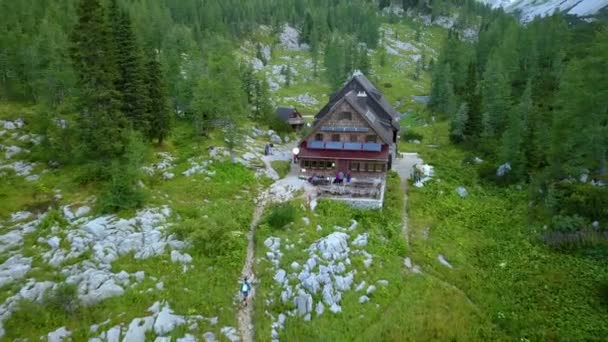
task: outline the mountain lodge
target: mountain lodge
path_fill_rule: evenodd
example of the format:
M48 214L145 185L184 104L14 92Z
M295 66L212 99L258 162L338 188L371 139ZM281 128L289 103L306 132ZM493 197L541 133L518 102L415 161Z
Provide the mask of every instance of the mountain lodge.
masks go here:
M361 73L355 75L342 89L331 96L329 101L315 117L312 130L299 144L299 153L298 158L302 175L309 176L315 175L326 177L336 176L338 172L355 177L372 177L384 176L387 170L391 170L392 162L397 152L397 142L399 135L399 114L388 102L383 94Z

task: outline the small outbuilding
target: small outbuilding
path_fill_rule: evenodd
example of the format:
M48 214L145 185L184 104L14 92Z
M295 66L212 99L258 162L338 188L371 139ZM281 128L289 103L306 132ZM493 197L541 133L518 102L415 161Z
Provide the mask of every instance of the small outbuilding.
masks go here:
M278 107L276 111L277 117L282 121L290 125L294 130L298 130L302 128L305 123L301 113L298 112L296 108L292 107Z

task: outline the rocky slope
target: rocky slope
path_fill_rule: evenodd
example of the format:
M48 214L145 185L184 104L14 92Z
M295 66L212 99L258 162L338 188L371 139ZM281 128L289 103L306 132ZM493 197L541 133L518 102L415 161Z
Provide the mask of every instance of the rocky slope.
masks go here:
M508 12L513 12L520 11L522 21L526 22L531 21L534 17L550 15L556 11L560 11L580 17L590 17L596 14L601 10L608 7L608 0L523 0L479 0L494 7L503 7Z

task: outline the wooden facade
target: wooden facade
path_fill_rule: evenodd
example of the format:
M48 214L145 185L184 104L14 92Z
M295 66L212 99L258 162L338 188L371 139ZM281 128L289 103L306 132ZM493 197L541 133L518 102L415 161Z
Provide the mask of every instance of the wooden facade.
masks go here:
M300 150L299 161L302 175L335 176L339 171L354 177L375 177L382 176L390 169L393 157L396 152L396 140L398 136L398 120L395 116L396 111L390 106L375 87L362 75L356 75L343 89L332 96L329 103L317 114L312 131L299 143Z

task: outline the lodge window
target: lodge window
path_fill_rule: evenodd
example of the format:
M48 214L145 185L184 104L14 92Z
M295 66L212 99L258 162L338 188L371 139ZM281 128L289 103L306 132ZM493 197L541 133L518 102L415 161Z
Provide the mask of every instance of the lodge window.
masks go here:
M355 134L351 134L350 137L350 142L357 142L358 140L358 136Z
M339 142L340 140L340 135L338 134L332 134L332 140L330 141L335 142Z
M334 168L335 164L335 162L331 160L303 160L302 165L303 169L320 170L328 170Z
M377 141L377 139L376 135L366 135L366 143L376 143Z
M315 135L315 140L318 141L323 141L323 134L319 133Z
M381 163L367 163L355 162L351 162L349 166L350 171L353 172L376 172L378 173L385 172L385 164Z
M338 116L338 120L352 120L352 113L348 111L343 111L345 112L340 112Z

